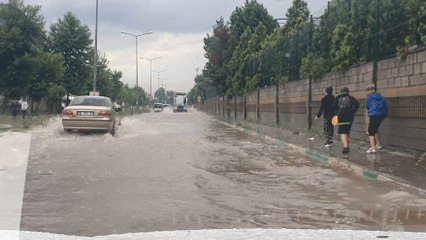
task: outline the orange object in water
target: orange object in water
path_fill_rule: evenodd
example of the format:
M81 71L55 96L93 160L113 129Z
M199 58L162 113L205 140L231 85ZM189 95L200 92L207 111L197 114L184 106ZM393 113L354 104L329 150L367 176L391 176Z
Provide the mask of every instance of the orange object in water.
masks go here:
M334 115L331 121L333 123L331 124L335 126L339 124L338 117L336 114L335 117Z

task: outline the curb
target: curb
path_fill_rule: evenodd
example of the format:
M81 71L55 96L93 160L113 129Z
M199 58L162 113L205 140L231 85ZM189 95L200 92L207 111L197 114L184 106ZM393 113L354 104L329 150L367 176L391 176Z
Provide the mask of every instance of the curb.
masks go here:
M248 133L248 134L257 136L276 143L279 145L286 147L290 147L299 153L308 157L309 159L314 160L324 165L331 167L335 167L343 169L348 170L356 175L370 180L384 182L392 182L416 192L422 196L426 196L426 190L409 184L402 181L393 176L375 171L343 158L333 157L327 155L312 149L307 148L296 145L277 139L267 136L262 134L257 131L238 126L234 124L223 121L218 119L213 119L229 127Z

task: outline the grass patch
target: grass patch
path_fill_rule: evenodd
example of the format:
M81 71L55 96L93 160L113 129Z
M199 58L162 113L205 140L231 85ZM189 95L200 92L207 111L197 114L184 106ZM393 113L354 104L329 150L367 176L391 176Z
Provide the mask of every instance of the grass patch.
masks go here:
M21 116L17 116L14 118L13 116L9 115L1 115L0 113L0 125L10 125L12 130L15 131L26 131L38 126L41 126L46 124L52 116L50 115L27 115L25 119L24 118L23 120Z

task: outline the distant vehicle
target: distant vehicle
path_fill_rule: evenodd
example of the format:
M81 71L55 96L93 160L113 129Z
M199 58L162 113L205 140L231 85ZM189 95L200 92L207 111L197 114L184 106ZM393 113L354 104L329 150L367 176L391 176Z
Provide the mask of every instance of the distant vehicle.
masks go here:
M62 123L65 131L67 132L73 130L96 130L107 131L111 133L111 135L115 135L117 125L120 125L121 121L112 101L110 98L102 96L78 96L73 98L69 105L62 111Z
M163 104L161 103L154 103L153 108L154 112L159 112L163 111Z
M171 106L168 104L163 104L163 108L166 108L167 106L167 108Z
M174 97L174 101L173 112L187 112L188 110L187 101L187 97L185 93L178 93L176 92Z

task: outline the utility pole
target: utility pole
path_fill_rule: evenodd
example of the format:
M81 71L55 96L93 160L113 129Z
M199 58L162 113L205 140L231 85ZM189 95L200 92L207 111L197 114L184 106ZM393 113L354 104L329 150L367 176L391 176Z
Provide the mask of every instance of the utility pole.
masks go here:
M135 37L136 47L135 56L136 54L136 86L138 90L138 94L139 92L138 75L138 37L149 34L150 34L154 33L152 31L143 33L141 34L134 34L122 31L121 33L124 34L129 35ZM138 109L139 107L139 93L138 95L138 99L136 104Z
M153 72L152 67L152 62L154 61L162 58L160 55L159 57L153 58L147 58L141 57L141 59L146 60L150 62L150 94L151 98L153 96L152 93L152 70Z
M159 71L153 70L152 71L157 73L158 83L158 85L157 92L160 87L160 73L165 71L168 69L164 69Z
M94 59L93 72L94 76L93 81L93 90L94 92L98 89L96 89L97 79L97 52L98 54L97 48L97 44L98 26L98 0L96 0L96 12L95 29L95 41L94 46L95 44Z

